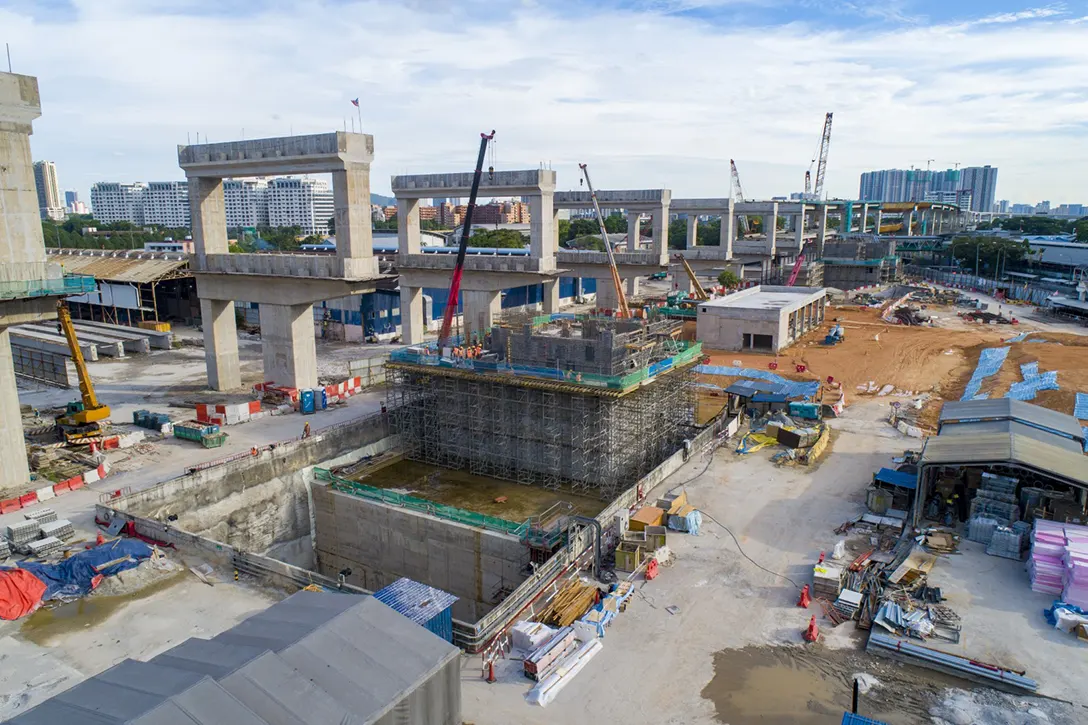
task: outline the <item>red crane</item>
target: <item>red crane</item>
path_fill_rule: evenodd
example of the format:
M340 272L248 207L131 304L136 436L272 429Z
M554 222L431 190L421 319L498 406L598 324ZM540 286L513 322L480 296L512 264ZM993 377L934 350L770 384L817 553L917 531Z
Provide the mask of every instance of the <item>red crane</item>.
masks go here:
M481 138L478 157L474 173L469 199L464 218L461 238L454 270L450 285L439 338L439 353L448 346L453 317L457 307L457 301L462 278L468 240L471 233L472 218L478 194L482 172L482 168L487 149L488 143L494 139L495 132L493 129L490 134L480 133ZM492 168L488 173L494 173Z

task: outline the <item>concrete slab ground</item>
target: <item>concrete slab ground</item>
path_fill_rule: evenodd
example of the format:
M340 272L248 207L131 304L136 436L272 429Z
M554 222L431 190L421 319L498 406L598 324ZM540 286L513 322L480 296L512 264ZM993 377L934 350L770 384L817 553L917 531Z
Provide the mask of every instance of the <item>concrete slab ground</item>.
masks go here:
M607 632L601 653L543 710L522 700L531 683L520 674L520 662L503 662L501 682L490 686L480 678L479 660L466 660L463 674L465 719L476 723L637 722L680 723L834 723L828 703L848 702L850 675L859 671L908 682L909 700L873 693L869 712L891 723L929 722L924 709L936 709L955 693L943 689L953 685L979 690L927 671L893 665L860 652L866 639L848 623L831 630L821 616L824 638L815 648L802 644L801 633L817 609L797 609L797 589L785 579L757 568L741 555L728 533L706 518L702 536L670 535L669 544L677 560L654 581L636 584L636 597ZM775 467L767 450L742 457L721 448L710 462L698 455L663 484L662 491L685 481L690 502L733 530L746 554L764 567L802 584L811 581L811 570L821 551L830 551L837 538L832 529L864 510L864 491L874 471L915 443L882 422L883 405L869 402L849 407L845 416L830 423L835 431L828 456L812 469ZM968 554L936 566L933 579L955 593L954 607L965 619L965 640L971 653L983 658L1014 650L1022 653L1020 661L1048 694L1079 702L1085 699L1074 686L1088 675L1088 661L1075 652L1076 642L1057 642L1040 629L1042 607L1016 563L989 557L978 560ZM702 693L714 691L715 672L735 663L735 677L747 676L742 666L754 647L781 654L795 664L777 670L778 681L759 711L778 716L758 719L751 710L724 710ZM818 683L807 701L803 696L794 711L784 711L773 699L786 696L803 658L813 658L815 671L832 672L831 663L844 658L858 669ZM1044 722L1032 719L1011 719L1006 722Z

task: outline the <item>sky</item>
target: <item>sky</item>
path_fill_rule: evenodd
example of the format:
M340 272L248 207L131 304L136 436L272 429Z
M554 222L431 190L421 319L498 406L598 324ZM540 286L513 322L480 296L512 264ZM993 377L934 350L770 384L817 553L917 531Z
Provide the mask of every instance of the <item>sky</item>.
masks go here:
M470 170L481 131L496 130L495 169L554 167L560 189L578 188L578 162L588 163L597 188L670 188L674 197L724 197L730 195L729 158L736 160L747 199L799 192L817 149L826 112L835 113L825 190L829 197L857 198L860 172L872 169L998 165L998 200L1088 203L1088 0L1038 4L1001 0L375 0L0 0L0 40L9 43L13 71L38 77L44 115L34 123L33 156L56 161L61 187L86 193L95 181L180 180L175 146L199 139L219 141L342 130L353 121L375 137L372 190L388 194L390 175Z

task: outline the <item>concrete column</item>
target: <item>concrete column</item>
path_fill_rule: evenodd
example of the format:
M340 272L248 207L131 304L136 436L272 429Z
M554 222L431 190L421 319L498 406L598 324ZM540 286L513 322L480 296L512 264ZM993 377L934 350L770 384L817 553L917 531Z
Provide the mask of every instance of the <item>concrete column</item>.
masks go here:
M216 390L231 390L241 386L237 334L234 302L201 298L200 303L208 381L209 388Z
M0 468L0 490L17 489L29 483L30 479L17 389L8 328L0 329L0 460L3 464Z
M556 237L558 226L555 222L554 202L554 194L552 190L542 190L540 194L529 197L530 217L530 253L533 258L542 260L541 269L555 269Z
M913 210L906 215L906 236L914 236L913 231L914 221L918 211L916 206Z
M689 249L698 245L698 217L691 213L687 218L687 227L685 248Z
M725 259L730 260L733 256L733 246L736 232L734 210L735 201L731 198L728 203L728 209L726 213L721 216L720 246L725 250Z
M542 282L542 306L544 314L553 314L559 312L560 306L559 278Z
M875 216L875 230L878 235L880 232L882 224L883 213L882 209L877 209Z
M763 224L766 242L764 253L774 256L776 252L777 222L777 215L778 203L772 203L772 212L768 215L763 215Z
M199 268L206 268L205 255L229 253L227 235L224 194L222 179L205 177L189 177L188 188L190 202L192 235Z
M628 230L628 240L627 247L628 251L638 251L640 242L640 222L641 214L638 212L628 212L627 216Z
M865 234L868 230L868 215L869 205L863 202L862 207L862 213L860 226L859 228L861 233Z
M32 132L32 121L41 116L37 79L33 77L0 72L0 211L0 264L40 266L46 259L29 139ZM44 276L44 269L37 272L12 268L11 280L25 280ZM21 442L18 459L25 459ZM13 409L18 414L18 405ZM2 460L10 458L5 454Z
M606 278L596 278L596 294L597 300L596 304L597 308L604 309L615 310L618 306L618 299L616 295L611 277Z
M816 254L817 258L823 258L826 241L827 231L827 222L829 210L827 204L822 204L819 209L816 234L817 234L817 252Z
M639 295L640 293L640 278L636 276L634 277L626 278L626 293L628 300Z
M494 323L494 319L501 314L501 291L477 291L471 290L463 292L463 322L464 338L470 341L475 331L481 340Z
M794 221L795 227L794 231L795 235L795 245L799 252L804 247L805 217L804 207L803 206L800 214L794 216Z
M553 206L552 219L553 241L553 249L557 251L560 249L560 240L559 209Z
M398 253L403 254L421 254L421 242L419 209L420 199L405 199L397 198L398 236Z
M667 264L668 258L668 226L669 220L668 207L663 205L661 209L654 211L652 216L653 244L653 251L659 259L661 264Z
M402 284L400 290L401 340L404 344L415 345L423 342L425 329L423 316L424 312L422 289L407 287Z
M297 388L311 388L316 386L318 381L317 372L313 310L312 304L283 305L260 304L260 313L262 346L265 380L270 380L279 385Z
M342 273L347 278L355 279L372 277L378 273L373 254L372 225L370 198L369 163L349 163L344 170L332 172L336 245L337 255L341 262ZM418 217L417 213L417 235L418 231Z

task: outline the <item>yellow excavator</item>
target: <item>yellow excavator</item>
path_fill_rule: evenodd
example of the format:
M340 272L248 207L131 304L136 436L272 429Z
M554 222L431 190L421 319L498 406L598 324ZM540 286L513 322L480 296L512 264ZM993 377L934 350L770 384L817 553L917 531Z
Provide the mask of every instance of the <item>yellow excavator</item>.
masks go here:
M58 326L66 338L78 375L81 399L67 403L65 412L55 419L58 428L62 433L66 442L73 444L88 442L88 439L99 436L104 430L111 412L109 407L98 401L76 334L68 309L64 302L57 303Z

